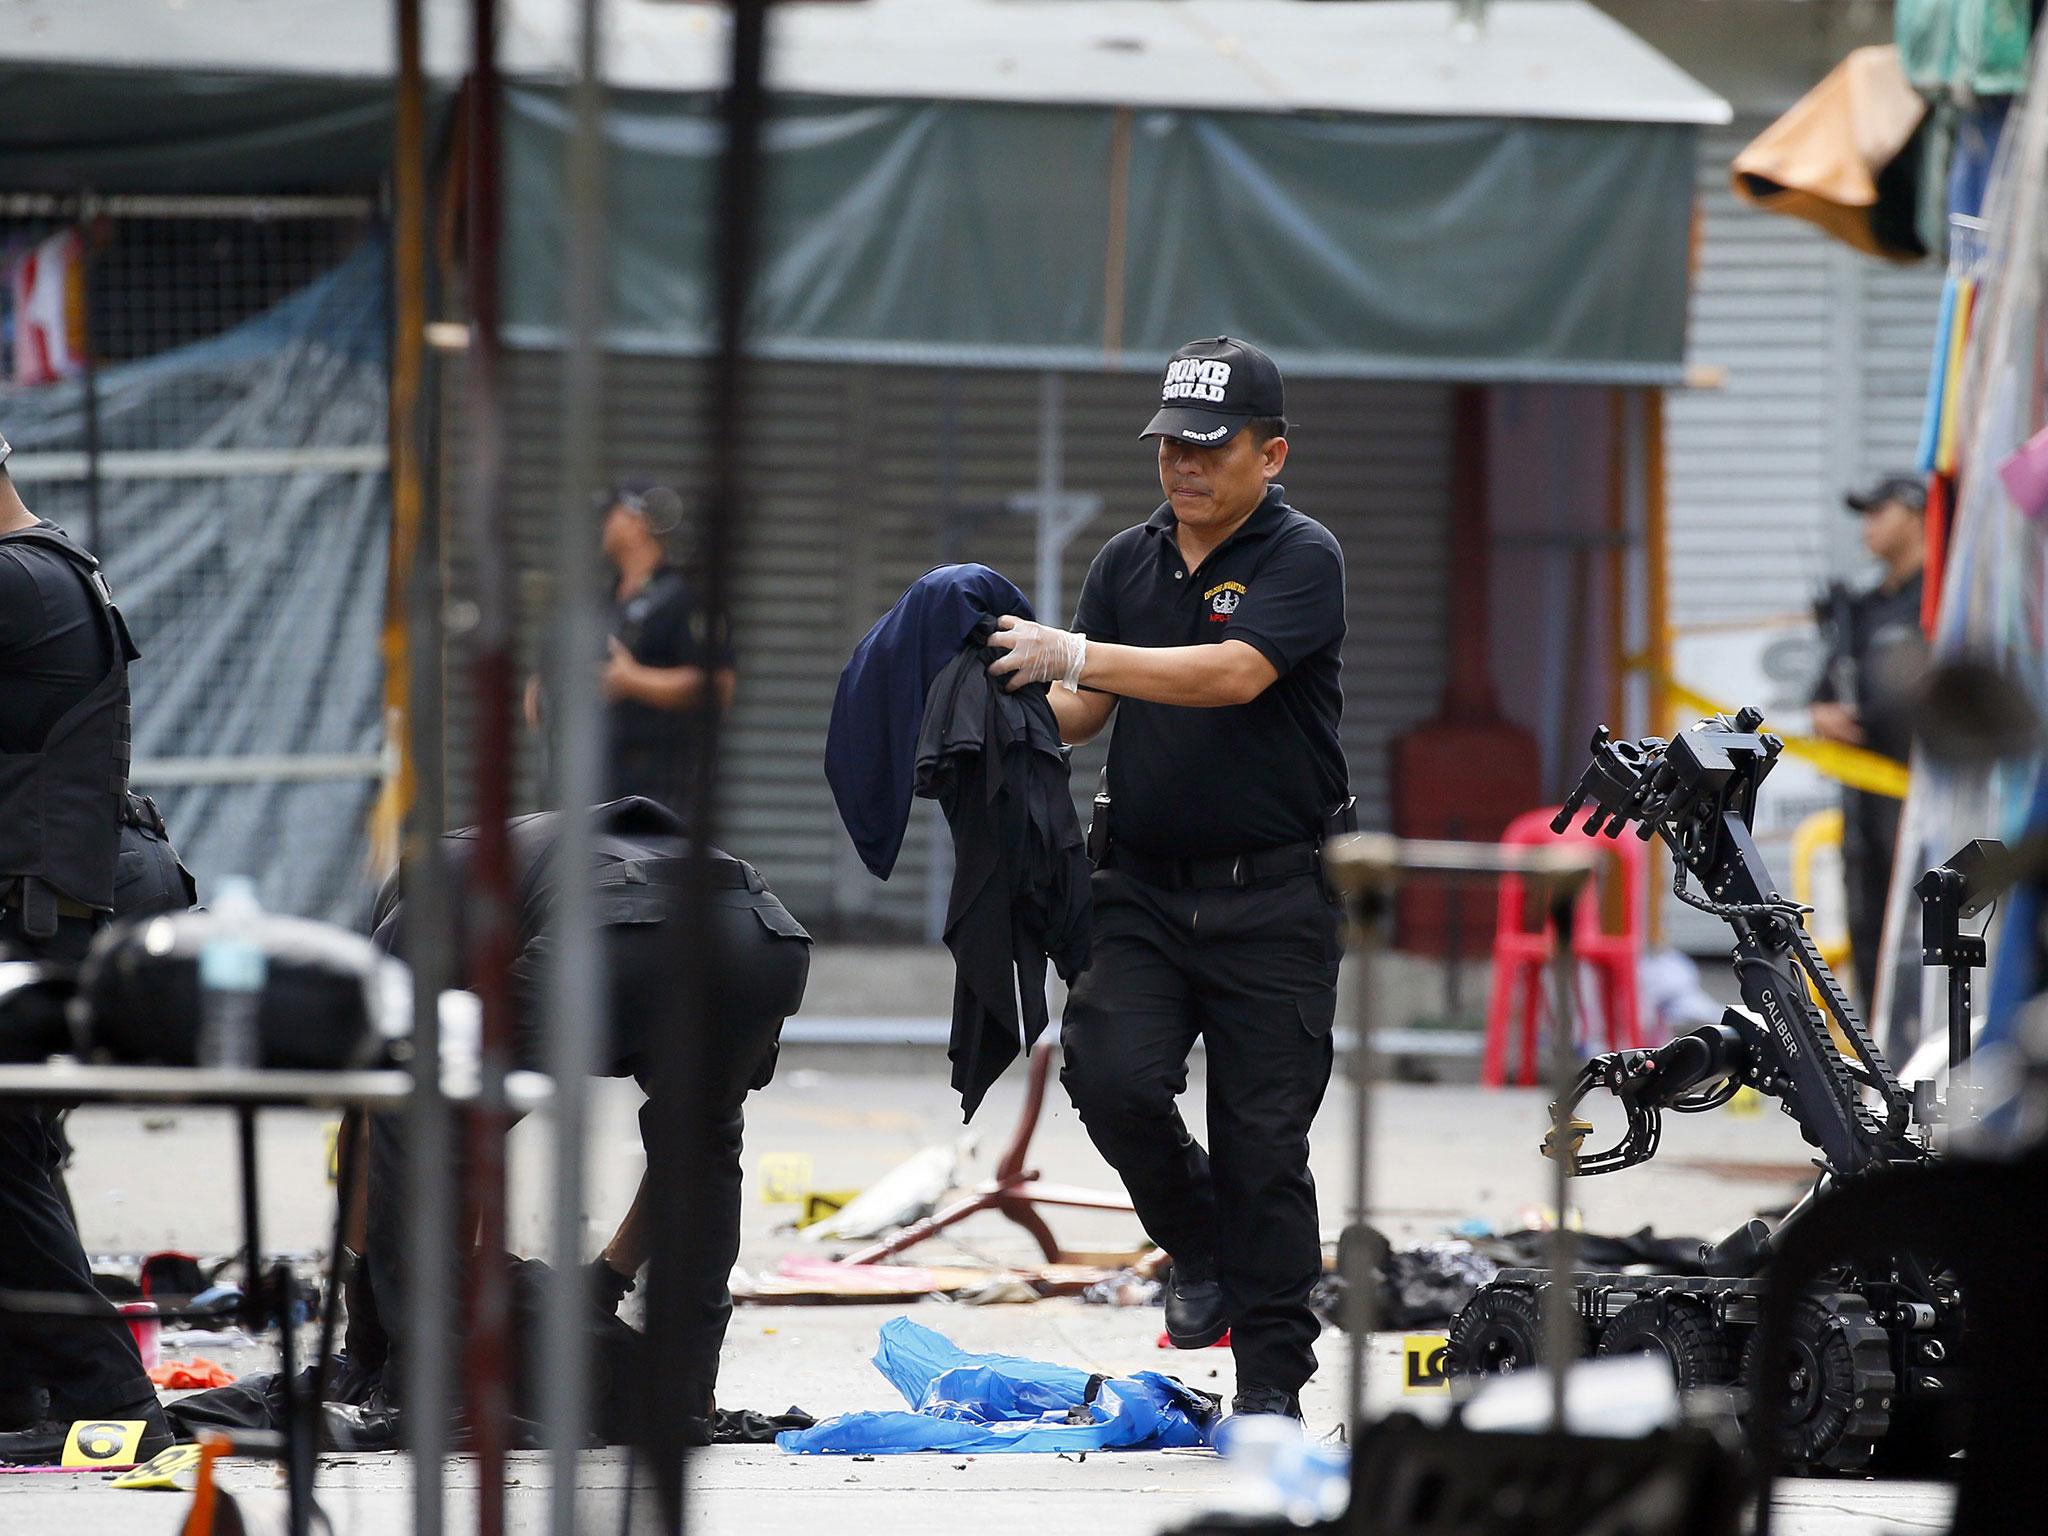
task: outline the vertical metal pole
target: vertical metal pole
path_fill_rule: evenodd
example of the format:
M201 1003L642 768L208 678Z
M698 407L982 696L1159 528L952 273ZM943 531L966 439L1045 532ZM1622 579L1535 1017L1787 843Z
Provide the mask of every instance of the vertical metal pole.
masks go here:
M86 547L104 561L102 509L102 440L97 340L92 317L94 261L91 226L96 214L96 200L91 192L85 192L79 201L81 313L83 372L81 382L84 449L86 465Z
M686 1335L685 1298L682 1293L692 1206L708 1172L705 1145L711 1113L708 1036L716 1018L710 846L716 836L722 712L714 693L707 700L694 766L695 844L685 894L687 920L680 959L679 1027L658 1030L654 1063L657 1133L650 1161L655 1237L649 1299L656 1393L650 1434L654 1479L665 1529L680 1531L684 1525L683 1485L686 1420L709 1406L685 1400L686 1382L677 1371ZM751 511L743 459L749 367L744 353L746 313L763 201L762 143L768 107L764 71L769 0L732 0L729 84L723 102L724 145L717 186L714 257L717 328L702 433L710 454L702 508L706 612L713 634L729 632L733 576L739 536Z
M1061 626L1067 621L1061 614L1061 560L1067 540L1062 495L1063 442L1062 431L1063 380L1059 372L1048 370L1040 375L1039 467L1035 528L1035 580L1033 598L1040 622Z
M467 102L469 196L467 270L472 325L468 402L470 461L465 512L476 584L477 618L472 682L477 708L476 771L477 842L470 886L470 975L482 1012L479 1087L465 1125L469 1198L461 1233L477 1238L467 1293L466 1393L479 1482L480 1536L502 1536L505 1514L505 1467L509 1413L509 1280L502 1258L506 1246L505 1139L509 1122L504 1091L512 1040L510 969L513 953L508 827L512 749L513 592L506 535L500 390L500 301L501 199L496 0L472 0L472 50Z
M1368 1344L1375 1319L1378 1278L1367 1238L1368 1228L1372 1096L1377 1064L1377 1034L1381 1013L1380 973L1387 940L1390 888L1376 885L1352 899L1356 953L1354 982L1357 994L1354 1041L1345 1061L1353 1100L1352 1193L1345 1241L1340 1247L1349 1367L1346 1423L1354 1453L1366 1429Z
M1551 1089L1551 1138L1555 1218L1546 1255L1551 1278L1544 1294L1543 1331L1552 1387L1552 1431L1565 1432L1568 1371L1578 1347L1576 1293L1572 1281L1577 1240L1569 1221L1569 1191L1572 1169L1571 1142L1565 1129L1569 1114L1565 1108L1576 1073L1574 992L1577 960L1572 948L1574 906L1581 886L1576 880L1553 877L1548 892L1555 937Z
M606 288L602 263L606 160L602 131L602 0L580 0L579 68L571 93L572 123L566 159L568 245L565 263L566 340L562 377L563 422L555 556L560 604L554 620L551 691L559 727L557 759L562 810L558 842L545 1028L548 1069L553 1079L554 1175L552 1225L554 1281L547 1298L543 1351L545 1410L552 1451L551 1528L559 1536L577 1536L577 1467L590 1413L590 1342L582 1265L590 1077L595 1070L602 1006L594 893L584 875L593 854L589 809L597 798L604 738L599 702L590 682L591 659L601 653L602 628L595 561L598 529L588 510L590 491L599 478L601 369L597 345Z
M1672 728L1670 686L1673 649L1668 600L1668 534L1663 391L1653 388L1640 390L1645 519L1644 548L1647 641L1649 656L1649 734L1667 736ZM1663 939L1663 902L1654 898L1649 903L1647 934L1651 949L1659 948ZM1650 853L1652 877L1648 883L1652 892L1661 888L1657 873L1665 856L1660 845L1653 843Z
M394 260L395 320L392 410L393 576L389 601L403 605L402 631L386 644L387 667L402 657L406 763L400 786L410 785L403 834L403 947L413 970L412 1086L407 1109L405 1320L405 1419L413 1466L413 1530L417 1536L441 1536L450 1381L451 1291L444 1260L453 1244L455 1209L450 1115L440 1079L440 994L455 981L449 905L439 843L445 821L444 660L438 507L425 495L426 297L425 89L421 53L421 0L396 0L398 76L394 165Z

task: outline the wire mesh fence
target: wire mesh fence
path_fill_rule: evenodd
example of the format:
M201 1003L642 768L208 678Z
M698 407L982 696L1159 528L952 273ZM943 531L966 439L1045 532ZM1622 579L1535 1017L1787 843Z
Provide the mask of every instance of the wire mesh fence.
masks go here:
M378 649L386 553L386 261L367 199L60 199L0 196L1 427L17 449L9 469L30 509L87 542L102 559L144 657L132 672L136 787L156 796L204 890L223 874L250 874L271 908L349 921L366 905L363 824L385 770Z

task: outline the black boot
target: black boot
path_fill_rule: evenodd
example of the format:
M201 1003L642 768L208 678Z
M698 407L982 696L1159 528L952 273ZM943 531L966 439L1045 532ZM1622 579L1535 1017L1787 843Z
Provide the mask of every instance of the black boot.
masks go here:
M0 1463L19 1465L54 1465L59 1462L74 1419L47 1419L27 1428L0 1434ZM154 1394L137 1402L108 1409L91 1416L104 1422L142 1420L147 1426L133 1455L135 1464L145 1463L173 1445L176 1440Z
M1231 1416L1264 1414L1282 1416L1301 1421L1302 1417L1298 1394L1281 1389L1250 1386L1240 1389L1232 1399Z
M1175 1255L1165 1301L1165 1324L1170 1341L1178 1349L1208 1348L1218 1342L1230 1326L1226 1300L1212 1261Z

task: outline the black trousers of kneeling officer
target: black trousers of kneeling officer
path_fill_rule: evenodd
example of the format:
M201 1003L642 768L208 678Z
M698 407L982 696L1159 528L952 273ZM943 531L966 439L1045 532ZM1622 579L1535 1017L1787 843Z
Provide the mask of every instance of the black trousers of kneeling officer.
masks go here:
M732 1309L727 1279L738 1256L743 1193L743 1101L773 1076L782 1022L799 1007L808 975L810 939L749 864L719 854L713 864L712 915L717 975L710 1038L694 1053L709 1080L680 1095L683 1103L704 1106L704 1115L686 1128L707 1184L692 1195L683 1272L655 1283L679 1286L683 1318L681 1359L658 1364L681 1375L690 1401L708 1400L715 1389L718 1359ZM595 871L603 971L608 989L601 1076L633 1076L645 1090L652 1084L657 1029L667 1021L678 984L686 843L668 833L618 832L620 806L654 810L645 800L629 800L598 811L599 855L639 852L649 857L609 863ZM405 1119L400 1113L372 1117L366 1271L377 1323L390 1342L384 1379L394 1399L402 1393L405 1315L402 1297L409 1270ZM549 902L543 885L522 900L520 945L513 974L518 1020L515 1066L544 1070L545 979L554 935L533 919ZM401 903L378 923L378 941L396 949L403 929ZM537 822L553 818L528 818L515 825L514 858L517 866ZM642 1144L651 1144L655 1098L640 1111ZM624 817L631 829L642 825L644 810ZM452 1278L455 1252L443 1259Z
M100 1318L84 1324L0 1315L0 1429L17 1428L38 1418L37 1391L47 1392L48 1417L61 1421L103 1416L113 1408L154 1399L129 1327L95 1288L72 1212L60 1189L60 1172L69 1154L58 1114L50 1107L11 1100L0 1105L0 1289L72 1295L95 1304ZM134 796L130 804L147 809L147 823L135 812L125 813L115 886L115 913L126 918L189 908L195 899L191 881L167 839L153 803ZM52 935L31 938L23 929L19 905L0 905L0 956L76 964L84 959L98 925L90 916L61 915Z
M1313 1373L1320 1325L1308 1302L1322 1266L1316 1195L1308 1161L1309 1131L1330 1079L1336 979L1342 944L1340 912L1313 871L1239 887L1175 888L1170 869L1147 867L1144 879L1113 846L1093 878L1094 960L1071 990L1063 1025L1063 1079L1092 1140L1122 1178L1150 1239L1178 1259L1213 1260L1230 1306L1238 1385L1297 1392ZM1175 1102L1187 1087L1187 1059L1198 1036L1206 1044L1208 1149L1189 1134Z

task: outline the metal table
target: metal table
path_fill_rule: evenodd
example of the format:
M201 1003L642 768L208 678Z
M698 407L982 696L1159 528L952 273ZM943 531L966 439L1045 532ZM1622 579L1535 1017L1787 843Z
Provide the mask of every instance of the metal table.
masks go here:
M102 1065L55 1057L42 1064L0 1066L0 1101L111 1105L176 1104L223 1108L234 1112L238 1134L246 1274L240 1320L252 1333L261 1333L273 1312L280 1321L280 1362L288 1411L282 1445L293 1536L309 1533L326 1365L332 1352L346 1223L360 1171L358 1150L346 1138L338 1152L336 1218L328 1265L327 1292L310 1390L299 1390L292 1311L298 1287L288 1265L266 1276L262 1262L255 1127L257 1111L268 1107L394 1110L412 1099L413 1074L395 1069L329 1071ZM63 1293L0 1292L0 1311L59 1319L105 1319L93 1304ZM539 1073L508 1073L505 1089L513 1109L523 1111L546 1103L552 1093L552 1081ZM444 1057L442 1090L452 1099L475 1096L474 1074ZM174 1321L187 1315L174 1309L163 1314Z

